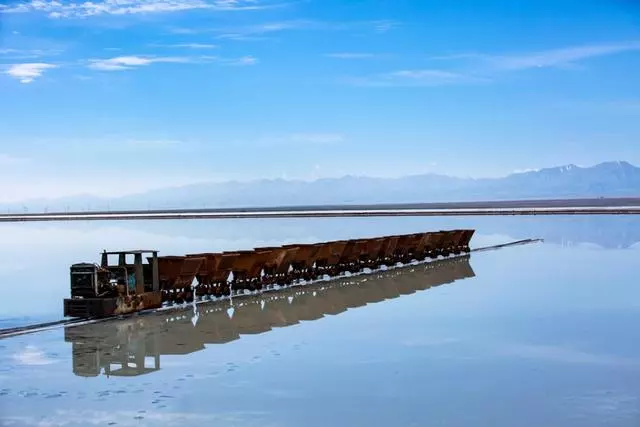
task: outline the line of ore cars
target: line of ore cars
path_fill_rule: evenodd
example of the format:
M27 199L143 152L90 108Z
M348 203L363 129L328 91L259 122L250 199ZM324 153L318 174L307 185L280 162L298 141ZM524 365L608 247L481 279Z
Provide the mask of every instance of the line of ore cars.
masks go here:
M181 303L193 300L194 292L193 284L197 284L198 296L209 295L218 297L258 290L274 285L287 286L302 280L306 281L319 279L326 275L334 277L347 272L354 274L367 268L371 269L454 254L470 251L469 244L475 230L458 229L452 230L304 244L293 244L274 247L264 247L246 251L189 254L184 256L158 256L158 252L141 250L133 251L103 252L100 265L83 263L71 265L71 297L64 301L65 316L76 317L88 317L127 313L161 306L163 302ZM118 255L118 263L110 265L109 255ZM143 263L143 254L151 254L147 259L148 263ZM133 256L133 263L127 260Z

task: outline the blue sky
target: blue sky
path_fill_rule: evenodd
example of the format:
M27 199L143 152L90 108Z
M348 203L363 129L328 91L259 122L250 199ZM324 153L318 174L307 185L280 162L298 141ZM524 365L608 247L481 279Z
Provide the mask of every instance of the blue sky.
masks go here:
M200 181L283 177L307 179L348 174L390 176L427 172L479 177L504 175L515 171L570 163L589 165L608 160L626 160L640 165L640 77L640 3L630 0L479 1L471 0L96 0L87 2L5 0L0 7L0 200L85 193L113 196L138 190Z

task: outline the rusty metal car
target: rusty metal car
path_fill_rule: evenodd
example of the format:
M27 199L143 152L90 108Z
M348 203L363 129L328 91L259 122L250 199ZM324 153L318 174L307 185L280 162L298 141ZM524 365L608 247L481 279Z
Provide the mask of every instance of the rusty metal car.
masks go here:
M179 303L193 301L196 290L199 296L227 297L233 292L257 291L277 284L286 286L303 281L312 281L325 276L336 277L346 272L357 273L367 269L375 270L383 266L392 266L469 251L469 244L476 230L457 229L448 231L425 232L346 240L286 245L225 252L195 253L182 256L157 256L158 251L133 251L103 252L101 264L78 263L71 266L71 297L64 300L65 317L86 317L122 314L158 307L164 303ZM118 264L109 264L108 255L118 255ZM143 263L143 253L151 253L147 263ZM133 262L127 261L127 257L133 257Z

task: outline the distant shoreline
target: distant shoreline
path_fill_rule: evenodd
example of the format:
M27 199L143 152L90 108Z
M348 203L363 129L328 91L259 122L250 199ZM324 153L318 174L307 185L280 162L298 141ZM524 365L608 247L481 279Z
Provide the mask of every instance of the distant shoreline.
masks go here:
M430 216L469 216L560 215L640 215L640 197L639 198L553 199L431 203L316 205L294 206L184 209L91 211L25 213L15 214L0 214L0 222L69 221L186 219L220 219L301 218L344 217Z

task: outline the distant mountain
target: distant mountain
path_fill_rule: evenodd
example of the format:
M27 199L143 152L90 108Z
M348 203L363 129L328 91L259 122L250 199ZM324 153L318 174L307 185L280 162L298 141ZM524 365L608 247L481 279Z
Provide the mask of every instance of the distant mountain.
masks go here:
M549 198L600 197L617 197L640 196L640 169L627 162L620 161L603 163L590 167L581 167L570 165L512 174L502 178L482 179L459 178L434 174L415 175L392 179L350 176L321 179L312 182L280 179L243 182L206 183L151 191L136 195L107 200L99 197L83 196L52 200L34 200L11 206L5 206L4 209L21 210L25 207L30 211L55 210L147 209L180 208L268 206L339 204L411 203Z
M640 195L640 168L634 166L627 162L618 161L602 163L592 167L584 168L572 165L543 169L536 171L514 174L502 179L492 180L483 183L483 189L496 198L515 197L537 198L552 197L619 197Z

